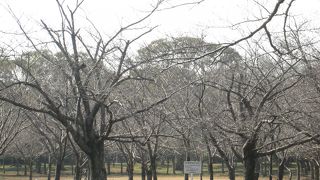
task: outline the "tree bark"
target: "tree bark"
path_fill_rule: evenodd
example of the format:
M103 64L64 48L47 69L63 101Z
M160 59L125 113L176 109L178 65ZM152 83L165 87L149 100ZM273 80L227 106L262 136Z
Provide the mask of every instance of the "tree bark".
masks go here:
M212 167L213 163L213 159L211 149L209 145L209 144L208 140L206 136L204 136L205 141L208 155L208 166L209 180L213 180L213 165Z
M37 159L36 162L36 172L40 174L41 174L41 163L40 159Z
M147 166L145 161L144 158L142 158L141 163L141 180L145 180L146 178L146 172Z
M228 168L229 173L228 171L229 179L231 180L235 180L235 169L233 168Z
M167 176L169 173L169 166L170 166L169 162L170 162L168 157L167 156L166 163L166 168L167 168L166 172Z
M72 161L71 166L71 175L74 175L74 165Z
M3 164L2 163L3 166L3 173L5 174L6 173L5 166L5 158L3 156L3 162L2 160Z
M244 168L244 179L247 180L257 180L258 176L258 173L255 172L256 162L256 155L255 146L256 142L253 140L248 140L245 144L243 148L243 154L244 160L243 158Z
M213 135L211 133L210 135L211 143L215 146L222 159L222 164L220 165L222 165L221 169L223 166L223 172L224 170L224 163L223 163L224 161L228 169L228 175L230 180L235 180L235 169L233 165L230 161L229 158L224 150L219 146L217 141Z
M157 180L157 171L156 160L156 156L154 155L151 160L150 163L151 161L151 168L152 172L153 180Z
M306 160L305 162L306 166L306 174L310 174L309 173L311 170L311 166L310 161Z
M172 171L174 172L172 172L175 176L176 172L175 170L176 168L176 155L174 155L174 157L172 159Z
M76 162L74 170L74 180L81 180L81 172L80 157L78 156L76 156Z
M268 165L267 158L264 158L263 172L263 176L266 177L268 172Z
M107 170L109 176L111 173L111 164L110 160L108 160L107 165Z
M285 164L285 167L289 173L289 175L288 180L292 180L292 170L291 172L290 168L288 168Z
M213 178L213 172L212 159L213 158L209 157L208 162L208 168L209 178L210 176L209 180L213 180L214 176Z
M273 166L273 155L270 155L269 169L269 180L272 180L272 176Z
M319 180L319 175L320 177L319 170L319 162L318 161L314 159L314 161L313 159L314 163L315 171L314 169L315 176L315 180Z
M87 147L90 147L90 153L86 154L88 155L89 163L89 179L92 180L106 180L107 178L105 166L104 161L105 158L104 153L104 143L103 141L93 142L91 141L89 146Z
M256 180L256 176L257 176L255 172L255 167L256 161L254 155L247 155L247 156L244 160L244 175L245 180Z
M33 174L33 170L32 169L33 167L33 163L31 159L29 161L29 180L32 180Z
M225 173L224 164L224 160L222 160L221 163L221 173L224 174Z
M51 180L51 174L52 164L51 160L51 156L49 153L48 162L48 167L47 180Z
M187 149L186 156L186 161L190 161L190 157L189 152ZM189 180L189 175L188 174L184 174L184 180Z
M62 167L62 161L59 159L57 159L55 173L55 180L60 180Z
M300 180L301 174L301 167L300 162L297 158L296 162L297 166L297 168L296 172L297 170L296 174L297 180Z
M133 180L133 177L134 173L133 175L134 170L133 166L133 162L128 162L127 167L128 176L128 180Z
M123 162L121 161L120 165L121 167L120 174L123 174Z
M46 174L47 174L47 164L48 163L44 162L43 173Z
M21 174L19 174L20 164L19 159L16 159L16 174L19 175Z
M311 166L311 179L314 180L315 180L315 170L314 161L311 160L310 162Z
M151 168L148 168L147 171L147 180L152 180L152 173Z
M24 166L24 176L27 176L27 163L25 159L24 163L25 161Z
M278 180L283 180L285 165L286 159L285 158L283 159L282 160L279 165L278 170Z

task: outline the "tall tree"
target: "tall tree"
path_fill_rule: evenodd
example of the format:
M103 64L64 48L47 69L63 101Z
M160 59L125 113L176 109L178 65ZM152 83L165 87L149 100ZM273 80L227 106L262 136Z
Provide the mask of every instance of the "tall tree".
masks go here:
M31 37L23 27L18 18L16 20L21 30L26 38L32 46L34 52L27 53L23 53L17 61L15 71L22 72L20 76L13 77L10 82L1 81L1 100L30 111L46 114L62 124L72 136L77 145L85 152L89 159L90 175L90 179L99 180L106 180L106 171L104 165L104 142L107 140L114 140L122 137L112 135L114 124L121 122L135 115L148 110L165 101L177 91L176 89L133 112L129 111L122 106L122 100L117 96L121 93L122 85L127 81L132 81L141 80L141 77L128 76L129 71L130 72L151 61L135 60L131 58L128 52L132 44L137 40L154 29L153 27L149 28L140 29L137 36L125 41L120 37L124 32L137 26L152 15L163 1L156 2L152 10L143 17L134 22L122 27L113 35L108 38L104 38L100 32L96 31L95 36L91 33L84 35L82 30L77 27L76 17L79 9L83 1L77 1L76 5L72 8L62 2L57 0L57 3L61 17L61 26L56 28L52 27L44 21L41 21L41 26L50 39L50 45L46 46ZM50 51L51 46L60 53L54 53ZM87 40L88 36L93 39Z

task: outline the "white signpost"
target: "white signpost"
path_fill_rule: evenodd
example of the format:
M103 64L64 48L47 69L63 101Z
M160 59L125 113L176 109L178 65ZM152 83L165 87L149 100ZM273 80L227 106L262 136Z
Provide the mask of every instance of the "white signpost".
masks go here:
M191 180L193 180L193 174L201 174L201 162L199 161L184 161L184 174L191 174Z

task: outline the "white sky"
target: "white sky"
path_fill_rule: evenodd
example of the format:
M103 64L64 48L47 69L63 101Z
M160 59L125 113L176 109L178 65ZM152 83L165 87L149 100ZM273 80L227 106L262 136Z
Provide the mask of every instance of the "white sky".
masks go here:
M169 35L175 36L180 35L200 36L201 34L206 35L209 41L216 42L231 41L240 37L242 33L246 33L256 26L250 24L246 24L238 29L222 28L248 19L259 17L268 14L252 0L206 0L199 5L180 7L155 13L144 25L151 26L160 25L153 33L146 36L145 40L149 41ZM133 21L142 16L149 10L155 1L153 0L86 0L79 12L79 18L77 22L79 27L89 27L88 22L84 19L87 17L95 24L103 34L110 35L114 32L121 26ZM18 27L8 11L8 5L20 19L25 28L30 32L39 30L39 20L42 19L52 26L59 25L60 15L55 0L0 0L0 31L11 32L17 32ZM320 26L320 11L320 0L296 0L291 13L307 19L315 26ZM255 0L264 5L271 11L277 0ZM164 4L164 7L190 1L193 0L170 0L170 4ZM65 0L71 7L76 0ZM1 39L4 35L0 33Z

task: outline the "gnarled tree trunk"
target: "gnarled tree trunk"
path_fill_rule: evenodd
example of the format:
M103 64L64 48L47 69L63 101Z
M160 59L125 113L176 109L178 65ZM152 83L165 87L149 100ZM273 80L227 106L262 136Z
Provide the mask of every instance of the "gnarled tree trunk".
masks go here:
M259 176L258 177L258 173L255 172L256 162L256 156L257 152L255 150L256 141L252 140L247 140L247 141L243 147L243 155L244 173L244 179L247 180L257 180Z
M92 180L106 180L107 176L106 175L106 171L104 161L105 156L104 155L104 143L103 141L99 141L97 142L91 142L89 148L90 146L90 153L86 154L88 155L89 163L89 179Z

